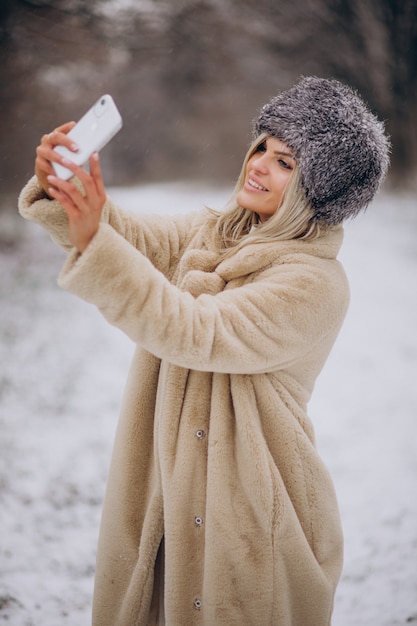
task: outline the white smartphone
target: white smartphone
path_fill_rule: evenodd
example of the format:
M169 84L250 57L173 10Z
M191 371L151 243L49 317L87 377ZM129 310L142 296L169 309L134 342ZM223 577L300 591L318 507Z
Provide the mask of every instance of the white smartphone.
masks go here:
M78 145L78 152L73 152L61 145L54 148L58 153L80 166L85 165L93 153L103 148L110 140L122 128L122 119L113 99L110 95L107 94L100 97L97 101L67 134ZM53 167L57 176L63 180L67 180L73 176L72 172L58 163L52 162Z

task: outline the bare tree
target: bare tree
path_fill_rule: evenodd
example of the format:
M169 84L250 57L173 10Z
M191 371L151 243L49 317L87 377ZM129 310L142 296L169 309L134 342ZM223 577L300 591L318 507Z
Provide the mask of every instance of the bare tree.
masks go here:
M373 0L374 9L380 20L381 28L385 34L386 48L387 52L385 60L387 72L385 105L383 111L386 115L389 127L392 134L395 152L393 166L396 177L399 182L404 181L405 175L414 175L417 163L417 54L417 3L413 0L386 0L381 3Z
M410 0L317 0L313 3L302 0L293 0L289 3L278 3L273 0L229 0L223 10L229 13L229 19L248 32L248 37L263 39L266 50L276 57L276 63L290 75L292 81L297 75L310 73L338 78L357 88L375 112L385 120L393 143L392 178L402 183L416 172L417 164L416 104L417 100L417 1Z
M34 148L42 132L57 125L63 119L72 119L73 115L82 110L79 100L79 93L81 85L88 93L90 86L85 66L98 64L105 54L104 49L97 46L97 19L91 11L95 3L89 4L90 9L86 10L85 4L77 1L15 0L3 0L0 16L0 43L1 49L0 88L0 134L3 146L7 147L5 160L3 190L18 188L21 181L30 174L33 168Z
M416 104L417 100L417 1L411 0L293 0L285 3L269 0L154 0L147 3L130 3L124 11L112 0L2 0L0 7L0 108L0 135L3 147L2 191L18 190L33 168L34 149L42 133L68 119L76 119L95 98L105 91L111 91L121 107L125 123L123 130L102 154L108 183L189 176L223 178L237 175L242 153L250 138L250 124L258 106L280 89L289 87L300 75L314 74L338 78L357 88L375 112L385 119L393 141L392 175L401 184L417 170Z

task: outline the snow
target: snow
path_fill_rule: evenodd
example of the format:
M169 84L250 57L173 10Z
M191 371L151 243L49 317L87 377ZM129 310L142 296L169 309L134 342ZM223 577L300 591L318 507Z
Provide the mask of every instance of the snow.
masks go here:
M55 279L65 257L38 226L24 223L25 235L19 246L0 250L2 273L1 279L0 476L0 621L18 626L80 626L90 624L95 552L102 500L118 413L133 346L121 332L105 323L95 309L57 288ZM337 490L345 535L345 566L336 599L333 626L393 626L417 621L417 448L417 339L416 326L417 210L412 197L381 194L366 213L346 225L345 242L340 256L351 282L351 305L345 324L317 385L309 410L315 425L319 450L333 477ZM206 204L220 209L228 198L228 191L195 184L164 184L110 190L112 197L124 207L165 213L195 210Z

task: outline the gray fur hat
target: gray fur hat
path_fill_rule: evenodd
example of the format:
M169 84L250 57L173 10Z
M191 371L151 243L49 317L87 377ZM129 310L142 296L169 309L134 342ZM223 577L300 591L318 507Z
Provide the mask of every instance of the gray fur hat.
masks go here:
M263 106L253 124L256 136L264 132L286 143L292 150L300 171L302 184L315 212L315 220L330 225L335 225L350 217L354 217L367 206L374 196L387 172L389 161L390 142L384 131L384 125L369 110L358 94L338 81L307 76L290 89L280 93Z

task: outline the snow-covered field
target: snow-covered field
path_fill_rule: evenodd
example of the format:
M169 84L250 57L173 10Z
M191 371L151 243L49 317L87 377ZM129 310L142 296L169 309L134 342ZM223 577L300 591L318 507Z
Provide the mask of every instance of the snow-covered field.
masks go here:
M55 279L64 257L38 226L25 223L24 238L16 249L1 249L0 318L0 622L21 626L89 626L95 551L103 493L120 402L133 346L118 330L106 325L96 310L57 288ZM318 446L333 476L338 494L345 533L345 566L336 600L333 626L392 626L417 622L417 203L410 197L382 196L361 216L347 226L341 257L350 279L352 296L348 317L331 356L317 384L309 412L316 426ZM227 192L196 185L166 184L127 189L113 189L110 194L124 207L163 212L193 210L207 204L220 208L227 199Z

